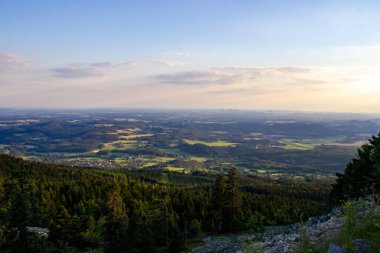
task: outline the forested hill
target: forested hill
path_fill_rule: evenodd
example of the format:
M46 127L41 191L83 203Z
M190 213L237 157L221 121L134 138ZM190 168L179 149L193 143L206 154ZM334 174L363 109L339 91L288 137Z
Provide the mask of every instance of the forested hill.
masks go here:
M109 171L87 168L71 167L27 161L5 155L0 155L0 252L66 252L72 250L90 248L108 252L153 252L157 250L175 252L181 250L192 240L203 234L226 233L245 231L258 231L265 225L294 223L309 216L316 215L326 210L330 182L318 181L307 183L300 181L276 181L240 175L234 168L228 174L218 176L205 174L191 175L162 171L137 171L121 170ZM49 229L48 237L38 236L32 233L30 227L41 227Z

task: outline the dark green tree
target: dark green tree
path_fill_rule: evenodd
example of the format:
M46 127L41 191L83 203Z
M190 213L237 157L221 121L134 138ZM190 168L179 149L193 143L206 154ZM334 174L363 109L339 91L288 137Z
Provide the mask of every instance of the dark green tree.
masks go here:
M226 180L224 175L219 175L217 178L213 187L212 198L212 207L211 216L212 214L211 223L212 231L213 233L222 231L222 213L224 209L225 211L226 197Z
M236 168L231 168L226 176L220 175L215 182L213 190L213 194L212 205L213 211L212 220L213 230L227 232L236 232L242 228L242 211L241 207L242 199L242 194L239 185L237 172Z
M373 136L369 141L369 143L362 145L360 149L357 150L357 155L347 165L343 174L337 173L337 179L330 196L333 203L337 203L341 200L345 200L350 198L354 198L380 192L380 132L377 136Z
M107 197L106 208L107 212L106 223L106 239L108 243L107 252L116 252L121 251L126 248L127 240L127 234L128 218L126 212L126 207L121 195L120 186L115 182L115 186L113 190L109 193Z
M223 218L225 224L224 229L227 232L235 232L239 231L242 227L242 211L241 207L242 201L242 194L240 189L238 180L237 169L234 167L230 169L227 175L226 199L226 203Z

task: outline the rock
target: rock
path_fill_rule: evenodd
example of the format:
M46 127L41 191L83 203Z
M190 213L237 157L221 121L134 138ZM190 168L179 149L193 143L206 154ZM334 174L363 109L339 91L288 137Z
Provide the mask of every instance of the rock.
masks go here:
M319 217L311 217L308 219L308 223L313 224L317 224L319 221Z
M331 243L330 245L327 253L345 253L346 251L341 247L337 245Z
M26 227L28 232L33 233L39 236L43 237L47 237L49 236L49 232L50 232L48 228L36 227Z
M359 239L355 239L353 242L357 251L357 252L361 253L365 253L368 252L371 244L371 242L367 240Z

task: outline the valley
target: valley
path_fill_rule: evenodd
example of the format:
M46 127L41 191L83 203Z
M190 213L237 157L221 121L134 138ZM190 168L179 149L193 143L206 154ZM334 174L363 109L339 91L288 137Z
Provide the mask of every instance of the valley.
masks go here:
M377 132L380 127L379 118L360 115L358 120L343 114L300 114L279 112L231 111L226 110L204 111L181 111L139 110L63 111L55 110L47 111L2 109L0 113L0 152L34 160L73 166L146 170L155 170L174 171L188 174L197 173L219 173L227 171L230 167L235 167L245 174L274 178L293 176L306 180L311 180L316 176L329 176L342 170L360 145Z

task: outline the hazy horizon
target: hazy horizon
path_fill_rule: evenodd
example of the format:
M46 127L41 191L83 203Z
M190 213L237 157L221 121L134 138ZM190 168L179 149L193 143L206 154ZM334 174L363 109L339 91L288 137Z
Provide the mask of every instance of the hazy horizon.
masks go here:
M283 110L279 109L265 110L247 109L225 108L165 108L155 107L157 108L149 107L87 107L0 107L0 113L6 111L16 111L37 112L42 111L61 112L95 112L93 113L108 112L122 113L125 112L157 112L166 113L164 112L173 113L193 113L191 112L198 113L244 113L271 114L280 116L281 115L295 115L299 114L301 117L306 115L308 116L319 115L332 116L337 115L351 117L355 116L368 117L380 117L380 113L372 112L355 112L345 111L341 112L335 111L314 111L292 110Z
M182 1L94 1L88 2L39 0L30 2L5 0L0 2L0 107L24 108L85 109L98 108L177 109L181 110L202 109L232 109L262 111L293 111L327 113L380 113L380 60L380 34L377 29L380 22L380 3L373 1L327 1L309 2L297 0L289 1L234 1L230 0Z

